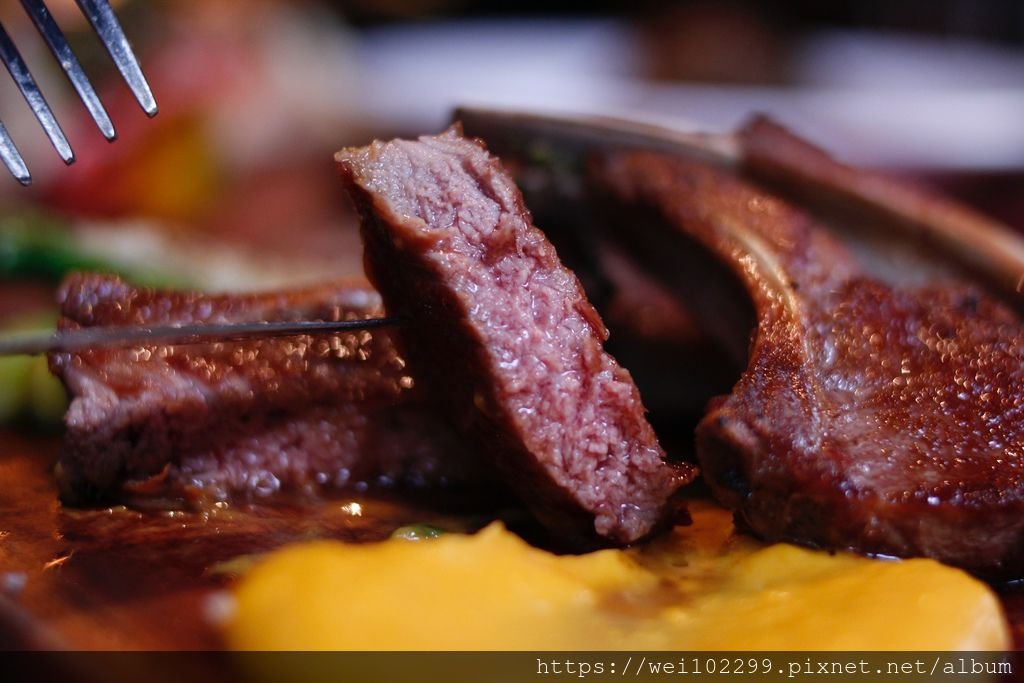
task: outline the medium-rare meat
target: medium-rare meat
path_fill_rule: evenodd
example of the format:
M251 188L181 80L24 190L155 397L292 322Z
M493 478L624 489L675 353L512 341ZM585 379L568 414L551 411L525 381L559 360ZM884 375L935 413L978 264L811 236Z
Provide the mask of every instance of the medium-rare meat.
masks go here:
M638 392L629 375L601 346L608 334L573 273L564 267L546 237L534 226L511 177L481 145L452 129L441 135L412 141L377 142L366 148L344 150L337 155L341 174L361 215L368 273L382 295L388 311L402 319L400 338L421 379L459 429L472 436L481 455L490 459L548 529L569 541L629 543L642 538L670 517L672 496L693 474L691 466L668 464L648 422Z
M610 332L604 347L629 371L639 391L662 445L675 456L692 454L692 429L704 413L708 397L727 392L746 362L745 349L734 349L732 356L708 337L688 303L650 276L646 269L599 232L600 215L582 195L581 181L567 182L562 166L514 164L510 165L536 223L555 247L561 261L577 275L587 296ZM509 167L508 157L502 155L503 166Z
M673 131L643 123L599 117L574 117L502 110L461 108L454 114L469 135L480 137L514 175L534 219L557 250L562 262L575 272L611 334L604 347L629 370L660 439L673 456L689 456L693 449L692 429L704 414L709 398L728 391L746 362L747 347L743 335L709 334L708 325L728 329L753 325L753 314L740 286L711 298L699 283L706 280L727 281L708 269L707 259L678 259L677 252L667 270L676 268L688 283L697 283L691 296L679 296L679 287L668 287L650 276L649 255L640 261L631 257L631 250L616 246L602 231L603 207L587 195L584 179L587 160L595 151L622 149L682 149L691 154L706 148L705 159L734 159L737 145L724 137Z
M594 192L608 203L622 242L672 284L687 276L678 263L694 260L696 251L726 267L754 304L757 319L747 367L730 394L717 400L698 427L698 453L703 472L718 498L736 509L743 524L770 541L786 540L828 548L900 556L928 556L981 573L1019 577L1024 571L1024 334L1018 315L973 286L937 283L924 288L897 288L863 275L851 255L802 212L719 169L677 157L637 152L608 155L593 165ZM703 282L708 298L728 290ZM732 333L745 340L749 331L736 326Z
M461 441L434 413L392 342L389 330L196 345L99 349L50 355L51 367L73 397L66 416L66 437L57 472L64 501L78 503L110 499L157 505L180 504L268 495L274 492L375 485L418 488L481 481L480 467L467 457ZM336 283L306 290L255 295L231 296L137 289L109 275L70 276L61 289L62 327L241 322L294 319L358 319L383 315L379 295L365 283Z

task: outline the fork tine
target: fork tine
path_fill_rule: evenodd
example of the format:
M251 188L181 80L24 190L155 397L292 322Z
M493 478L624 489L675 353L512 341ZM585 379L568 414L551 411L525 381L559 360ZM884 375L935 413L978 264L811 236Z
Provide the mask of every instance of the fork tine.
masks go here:
M151 117L157 114L158 108L149 85L142 71L131 47L114 13L107 0L77 0L78 5L100 38L145 113Z
M26 186L31 183L31 177L27 168L19 152L13 142L2 122L0 122L0 157L2 157L4 163L18 182Z
M42 0L21 0L23 6L66 74L102 133L107 140L113 140L117 137L114 127L104 107L61 30Z
M18 87L41 124L54 147L66 164L71 164L76 159L68 141L16 47L4 27L0 23L0 56Z

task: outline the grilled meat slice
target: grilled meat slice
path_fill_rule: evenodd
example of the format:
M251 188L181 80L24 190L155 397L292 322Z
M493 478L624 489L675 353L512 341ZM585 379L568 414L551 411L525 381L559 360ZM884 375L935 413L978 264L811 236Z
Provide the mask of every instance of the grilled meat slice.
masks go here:
M747 367L730 394L717 400L698 428L698 456L705 476L720 500L735 508L743 523L764 539L898 556L927 556L985 574L1017 577L1024 573L1024 330L1016 313L970 285L934 284L924 288L898 288L864 276L850 254L800 211L721 170L680 158L642 152L608 155L592 167L596 192L613 205L621 242L679 288L694 274L679 265L703 258L724 267L725 288L701 281L704 298L714 298L739 282L757 314ZM745 341L750 332L729 315L709 328Z
M694 475L690 465L669 466L645 417L640 396L629 375L601 346L608 334L573 273L563 266L549 241L533 225L512 178L478 142L463 138L456 128L441 135L412 141L377 142L366 148L344 150L337 155L341 173L361 215L368 274L380 290L389 312L402 318L401 340L422 381L460 429L472 435L480 453L490 459L540 520L562 538L582 544L634 542L668 519L671 495Z
M51 354L51 368L69 390L72 400L66 416L66 439L58 470L63 500L74 503L111 499L156 505L200 504L205 501L266 495L275 491L375 485L421 487L477 481L480 468L467 458L461 442L430 409L386 330L330 335L182 346L156 346ZM137 289L109 275L70 276L61 289L62 327L308 319L338 320L381 316L380 296L365 283L336 283L306 290L242 296L216 295Z

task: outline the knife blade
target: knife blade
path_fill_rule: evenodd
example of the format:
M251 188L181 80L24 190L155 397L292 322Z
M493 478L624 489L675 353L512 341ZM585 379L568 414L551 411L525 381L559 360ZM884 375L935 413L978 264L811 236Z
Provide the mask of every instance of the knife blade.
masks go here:
M17 355L32 355L51 352L72 352L90 349L156 345L179 345L243 341L251 339L326 334L366 330L396 325L398 318L370 318L364 319L337 321L293 321L185 324L181 325L92 327L60 330L52 332L29 332L0 336L0 356Z

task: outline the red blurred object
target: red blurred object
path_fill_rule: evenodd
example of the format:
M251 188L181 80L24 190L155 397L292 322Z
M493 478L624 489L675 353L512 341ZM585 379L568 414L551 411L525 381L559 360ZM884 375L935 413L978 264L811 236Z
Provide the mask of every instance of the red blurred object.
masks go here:
M200 214L214 200L220 176L204 114L245 81L245 69L236 46L198 37L191 39L177 37L165 47L145 56L144 65L161 108L158 116L151 120L141 111L124 85L112 81L101 94L120 135L114 145L107 142L83 113L72 127L78 153L78 162L56 174L42 192L43 202L73 214L106 217L137 215L186 220Z

